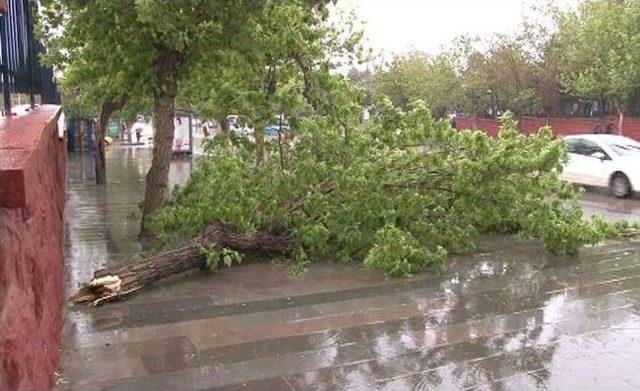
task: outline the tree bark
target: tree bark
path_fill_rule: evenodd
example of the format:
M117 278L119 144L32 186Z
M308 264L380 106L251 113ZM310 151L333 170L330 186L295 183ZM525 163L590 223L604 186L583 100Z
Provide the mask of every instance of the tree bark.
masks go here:
M179 56L177 52L166 48L162 48L155 64L155 72L160 86L154 95L154 117L155 131L152 164L146 178L146 184L145 195L141 225L141 233L143 237L150 238L150 233L146 224L147 217L161 206L168 189L168 181L174 134L174 119L175 109L174 105L177 92L177 73Z
M284 140L283 139L283 134L282 130L284 114L280 112L279 119L278 140L278 146L280 158L280 166L281 170L284 170L285 166L285 160L283 144Z
M263 164L266 160L266 152L265 147L264 134L265 130L261 123L258 122L254 130L254 136L256 144L256 165L259 166Z
M105 117L103 114L103 110L101 107L100 117L96 125L96 131L95 135L97 144L94 150L95 170L96 184L106 184L106 172L105 149L105 143L104 139L106 132L106 123L108 120L109 115ZM106 122L101 122L104 118Z
M95 305L100 305L112 301L121 300L136 291L166 277L202 266L203 258L200 248L204 246L211 247L228 248L244 252L258 252L268 254L281 254L289 252L294 244L290 235L273 232L261 231L248 235L238 231L232 226L218 221L207 225L201 234L197 237L172 250L165 251L150 257L145 262L117 266L98 270L94 274L93 279L82 287L71 297L74 303L91 302Z
M105 139L108 122L112 114L123 107L127 99L127 95L125 94L118 97L106 100L101 104L100 111L95 131L95 137L97 144L94 150L95 168L96 182L99 184L106 184L106 178L105 145Z
M624 110L618 109L618 117L619 115L618 124L618 133L619 135L623 135L624 114Z
M313 95L313 84L310 78L311 71L311 67L309 66L301 53L297 51L293 53L293 57L301 72L303 77L303 89L302 93L307 102L311 105L316 112L318 112L320 108L319 102Z
M265 125L268 124L272 117L272 113L268 113L268 116L266 120L266 124L261 123L264 121L255 121L256 125L254 129L254 137L256 145L256 165L259 166L263 164L266 160L265 135ZM268 70L265 82L265 101L270 102L277 89L277 75L275 66L271 65Z
M80 152L84 152L86 147L87 139L85 127L85 120L86 119L82 118L77 123L77 128L79 144L79 148Z
M222 115L218 120L218 122L220 129L221 133L226 134L224 135L229 135L230 132L228 120L226 115Z

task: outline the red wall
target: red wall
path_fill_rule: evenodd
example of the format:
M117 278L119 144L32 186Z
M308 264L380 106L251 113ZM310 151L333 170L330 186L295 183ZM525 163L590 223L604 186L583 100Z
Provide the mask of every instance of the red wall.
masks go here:
M64 140L58 139L57 130L58 106L42 105L26 114L0 119L0 374L0 390L21 389L49 389L52 384L52 376L58 360L61 335L63 295L63 214L65 199L66 150Z
M549 118L521 117L517 123L521 132L527 134L537 131L542 126L550 125L556 135L564 135L586 133L591 133L600 120L588 118ZM458 129L477 129L482 130L492 136L497 136L499 125L499 120L489 119L476 119L464 117L457 117L456 124ZM640 117L629 117L624 119L623 128L623 135L640 141ZM605 121L612 121L615 129L617 129L618 117L607 117Z

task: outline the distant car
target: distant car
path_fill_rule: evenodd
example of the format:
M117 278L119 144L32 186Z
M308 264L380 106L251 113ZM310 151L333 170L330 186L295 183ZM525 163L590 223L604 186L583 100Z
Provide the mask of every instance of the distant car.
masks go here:
M269 124L265 129L265 134L268 136L277 136L279 132L281 126L273 124ZM282 128L282 133L284 133L288 131L290 127L283 125Z
M567 135L564 139L567 144L569 153L569 160L563 170L561 177L565 181L592 186L609 188L616 197L623 198L627 197L633 193L640 190L640 143L632 139L622 136L606 134Z
M227 119L229 130L233 133L238 134L242 134L250 137L253 133L253 128L252 128L246 124L244 126L239 123L239 115L227 115Z
M269 123L265 128L265 134L268 136L277 136L279 132L285 133L290 131L290 125L287 119L282 119L282 125L280 125L280 119L277 117L275 117L273 122Z
M233 131L238 131L242 128L241 127L238 121L240 116L236 115L229 115L225 118L227 118L228 127L230 131L235 132Z

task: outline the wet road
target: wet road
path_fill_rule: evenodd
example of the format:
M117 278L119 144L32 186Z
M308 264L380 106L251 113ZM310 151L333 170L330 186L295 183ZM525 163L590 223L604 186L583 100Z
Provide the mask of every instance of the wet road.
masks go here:
M148 390L300 390L309 389L452 390L463 389L486 390L640 390L640 241L608 242L595 249L584 248L579 258L565 259L551 256L534 243L493 236L481 239L476 255L452 258L448 272L441 277L423 275L397 280L352 265L316 264L302 277L289 277L285 269L268 264L248 263L208 275L197 272L159 284L127 301L98 308L74 307L68 308L65 346L60 371L66 383L59 389ZM139 249L135 238L139 222L131 213L144 191L144 174L149 165L143 150L114 149L109 156L109 184L105 191L89 184L90 163L76 155L69 158L68 261L70 287L88 278L94 268L109 262L116 262ZM638 200L622 201L622 207L610 207L617 200L588 193L585 205L614 217L619 213L636 215ZM177 162L172 168L172 177L178 182L188 175L189 162Z
M610 220L621 219L626 219L630 221L640 221L640 195L625 199L619 199L607 194L600 190L594 190L592 189L584 194L582 201L583 210L589 215L597 213Z

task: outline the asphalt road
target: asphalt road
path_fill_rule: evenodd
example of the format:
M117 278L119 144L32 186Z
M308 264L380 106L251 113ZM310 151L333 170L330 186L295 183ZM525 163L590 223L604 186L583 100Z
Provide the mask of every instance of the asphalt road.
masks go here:
M587 190L583 197L582 202L584 212L588 215L592 215L597 213L608 219L614 220L617 219L626 219L630 221L640 221L640 196L636 194L635 196L625 199L619 199L600 190Z

